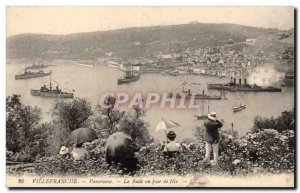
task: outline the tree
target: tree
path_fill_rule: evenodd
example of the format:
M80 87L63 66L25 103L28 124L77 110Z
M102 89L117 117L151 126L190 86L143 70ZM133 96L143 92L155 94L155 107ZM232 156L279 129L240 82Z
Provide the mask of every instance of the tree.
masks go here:
M54 155L58 154L59 150L62 145L66 145L70 132L69 134L68 129L62 129L59 124L55 124L55 122L53 123L43 123L40 125L40 129L42 129L47 137L47 141L46 141L48 144L47 150L45 153L49 155Z
M109 135L118 131L118 124L119 122L122 118L124 116L125 112L120 112L119 110L115 109L115 103L116 101L115 97L108 96L104 102L105 106L100 106L100 105L97 107L98 111L100 114L95 120L98 125L100 125L100 129L103 131L108 133L108 135Z
M261 131L265 129L274 129L280 132L282 132L288 130L294 130L295 126L294 119L295 119L294 110L295 109L288 111L286 111L282 112L280 116L276 118L272 117L268 119L269 118L264 118L260 116L256 116L254 119L254 125L252 129L252 131L259 132L257 131Z
M128 112L129 113L126 113L120 121L119 124L119 130L129 134L135 142L141 145L145 145L146 143L150 143L153 141L153 137L150 135L148 130L149 124L142 119L141 118L141 113L138 117L136 113L133 114Z
M39 124L41 111L40 108L23 105L21 102L21 95L15 95L6 97L6 147L8 151L12 151L17 157L18 161L32 161L39 155L45 155L48 144L46 139L47 137L47 131L43 130Z
M144 111L137 107L138 106L133 107L134 113L127 112L123 111L119 111L119 110L115 108L115 97L106 97L108 98L104 101L105 107L99 105L98 108L99 116L95 120L96 125L98 125L98 129L94 129L102 132L106 132L106 135L110 135L118 131L122 131L128 134L138 143L142 145L153 141L153 137L151 137L148 131L149 124L142 119L145 113Z
M55 104L52 115L58 120L63 127L67 128L71 131L84 126L87 124L89 117L94 114L93 113L91 106L91 102L89 100L82 98L75 98L74 100L70 101L59 101Z
M282 132L288 130L294 130L295 128L295 114L294 109L290 111L285 111L281 113L281 117L280 115L276 120L276 123L275 128L277 131Z

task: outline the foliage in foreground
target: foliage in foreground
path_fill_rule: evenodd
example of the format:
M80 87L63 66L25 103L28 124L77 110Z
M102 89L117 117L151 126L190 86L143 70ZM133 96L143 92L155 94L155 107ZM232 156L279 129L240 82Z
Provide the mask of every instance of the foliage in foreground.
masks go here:
M52 111L52 121L50 122L41 123L41 109L22 104L20 94L6 97L6 115L7 137L7 141L6 145L7 149L7 153L6 160L10 161L27 162L33 162L37 159L45 156L56 155L62 145L69 145L68 142L71 131L81 127L88 127L94 129L97 133L99 138L106 138L111 134L117 131L122 131L127 133L135 139L135 141L141 145L152 142L153 138L148 131L149 124L142 119L143 113L140 109L133 109L135 112L127 112L118 110L113 106L107 109L99 108L93 111L90 100L83 98L76 98L72 100L64 101L61 100L57 101Z
M203 162L205 151L204 143L195 143L183 144L183 152L173 158L164 158L163 153L163 145L154 143L144 146L136 155L139 161L139 169L133 173L126 172L126 168L121 168L116 165L110 167L105 161L104 144L106 140L97 140L91 143L86 143L85 148L90 152L91 158L83 162L75 162L70 159L66 159L59 156L44 158L36 163L36 172L41 175L125 175L134 175L138 176L151 175L163 175L167 174L184 175L196 173L201 173L233 175L237 172L243 174L257 172L258 168L260 172L278 173L283 172L294 172L294 131L288 131L281 133L272 129L267 129L263 131L248 133L245 137L238 139L233 138L230 134L222 133L220 143L220 158L217 166L211 166L208 162ZM233 164L234 161L238 164Z
M60 122L63 127L67 128L71 131L72 131L78 128L86 126L86 122L87 122L89 118L93 113L91 106L91 102L88 100L84 98L76 98L70 101L58 101L55 105L53 109L52 116Z
M47 139L48 130L43 130L44 124L39 124L41 111L39 108L35 107L28 106L21 103L20 99L20 95L14 95L6 98L6 139L7 157L14 161L26 161L30 162L35 160L35 158L39 156L43 156L47 155L46 150L48 146Z
M262 130L271 128L277 130L278 132L282 132L288 130L294 130L295 128L295 113L294 108L293 110L287 111L283 111L280 116L279 116L276 118L273 117L269 118L265 118L260 116L256 116L254 119L254 125L252 129L252 131L260 131Z

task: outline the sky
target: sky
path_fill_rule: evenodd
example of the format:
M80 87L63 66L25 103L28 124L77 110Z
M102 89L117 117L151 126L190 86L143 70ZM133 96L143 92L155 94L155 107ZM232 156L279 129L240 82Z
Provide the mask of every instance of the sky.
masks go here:
M166 25L181 24L188 23L192 21L197 21L200 23L229 23L238 24L256 27L275 28L283 30L287 30L294 27L294 7L7 7L7 36L26 33L61 34L67 34L83 32L102 31L132 27Z

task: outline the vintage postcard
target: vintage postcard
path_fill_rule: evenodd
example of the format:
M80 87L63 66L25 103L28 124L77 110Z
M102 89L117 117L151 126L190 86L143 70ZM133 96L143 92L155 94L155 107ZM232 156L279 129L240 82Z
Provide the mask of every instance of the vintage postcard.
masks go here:
M295 75L295 46L294 7L21 7L7 6L6 65L6 183L7 187L137 187L198 188L217 187L232 188L237 187L250 188L265 187L295 188L295 182Z

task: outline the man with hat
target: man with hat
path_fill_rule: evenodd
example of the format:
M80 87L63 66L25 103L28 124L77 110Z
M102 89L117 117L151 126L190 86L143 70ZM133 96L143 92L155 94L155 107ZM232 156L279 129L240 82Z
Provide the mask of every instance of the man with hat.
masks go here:
M180 143L174 141L176 137L176 133L174 131L170 131L167 133L167 137L169 141L165 146L164 149L164 155L170 157L171 157L180 152L181 147Z
M208 119L204 122L205 130L205 132L204 139L206 143L205 146L206 150L205 159L203 160L208 161L210 161L210 158L211 148L213 148L213 154L214 160L213 158L213 163L216 164L218 160L218 156L219 130L223 125L222 122L217 119L217 117L216 112L210 112L208 115Z

